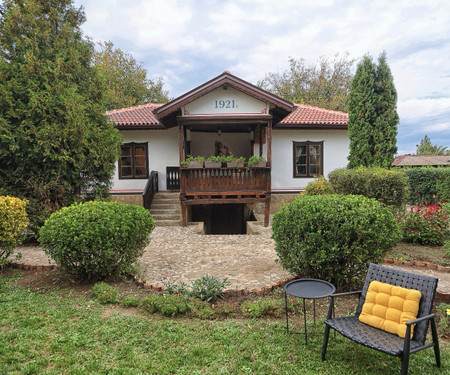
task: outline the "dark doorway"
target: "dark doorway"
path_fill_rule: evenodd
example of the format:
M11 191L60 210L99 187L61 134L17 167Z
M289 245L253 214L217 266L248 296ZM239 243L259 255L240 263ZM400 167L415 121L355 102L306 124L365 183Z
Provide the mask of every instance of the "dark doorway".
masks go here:
M246 234L246 224L247 218L245 214L248 210L245 204L216 204L214 205L202 205L192 207L192 221L203 221L204 223L205 234Z

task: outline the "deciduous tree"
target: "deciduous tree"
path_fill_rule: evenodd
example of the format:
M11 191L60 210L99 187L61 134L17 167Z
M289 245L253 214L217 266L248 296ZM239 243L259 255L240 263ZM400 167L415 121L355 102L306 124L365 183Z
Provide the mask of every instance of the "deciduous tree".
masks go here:
M304 59L295 60L293 57L289 58L289 62L290 68L280 73L268 73L264 79L257 83L260 87L273 93L287 100L297 103L301 103L313 105L328 109L346 111L346 100L349 90L351 81L353 77L352 70L354 59L349 59L349 55L347 52L342 58L337 53L332 60L321 56L315 64L308 66Z
M103 81L92 61L94 47L83 35L80 26L85 20L84 10L75 8L71 0L5 0L0 7L0 191L30 199L29 212L33 224L38 227L51 212L74 201L83 190L90 189L101 191L108 187L113 173L121 139L120 135L104 114L105 106Z
M440 155L449 154L449 150L447 150L447 146L443 146L435 145L432 144L430 139L426 134L423 139L420 142L420 144L416 145L416 154L419 155Z
M114 48L113 42L106 42L104 43L99 43L101 50L94 53L94 61L96 65L105 79L107 88L106 95L106 109L108 110L133 106L150 102L163 103L169 100L167 91L163 89L163 82L161 77L154 81L147 78L147 72L142 65L135 60L131 54L124 52L118 48Z

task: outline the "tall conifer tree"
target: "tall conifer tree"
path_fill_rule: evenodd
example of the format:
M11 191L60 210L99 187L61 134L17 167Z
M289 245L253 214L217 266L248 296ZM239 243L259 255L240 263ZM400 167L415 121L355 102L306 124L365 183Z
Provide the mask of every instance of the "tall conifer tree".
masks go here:
M348 123L350 143L349 163L347 167L352 168L360 166L374 166L389 167L394 159L394 155L397 150L396 144L397 128L399 120L396 110L397 95L390 69L386 61L386 55L383 51L376 66L370 56L365 56L358 66L356 74L352 82L348 99L349 119Z
M80 26L85 20L84 10L75 8L71 0L5 0L0 6L0 193L7 193L30 199L30 212L33 224L39 224L53 211L74 201L80 192L88 188L106 188L113 174L121 138L114 126L108 122L104 114L104 83L92 62L93 46L83 35Z

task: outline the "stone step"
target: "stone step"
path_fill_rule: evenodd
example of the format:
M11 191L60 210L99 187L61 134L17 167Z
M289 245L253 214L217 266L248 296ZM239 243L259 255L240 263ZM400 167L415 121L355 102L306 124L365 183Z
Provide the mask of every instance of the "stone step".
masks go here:
M158 226L180 226L181 224L181 220L179 219L175 220L155 220L155 225Z
M165 213L163 214L152 214L152 216L155 221L166 220L180 220L181 218L180 214L174 213L175 214Z
M153 202L150 209L151 211L155 209L159 210L166 209L174 209L181 210L181 206L179 202L177 204L163 203L155 203Z
M151 207L150 212L152 215L171 214L179 214L181 213L181 209L173 207L169 208L155 208L157 209L152 208Z

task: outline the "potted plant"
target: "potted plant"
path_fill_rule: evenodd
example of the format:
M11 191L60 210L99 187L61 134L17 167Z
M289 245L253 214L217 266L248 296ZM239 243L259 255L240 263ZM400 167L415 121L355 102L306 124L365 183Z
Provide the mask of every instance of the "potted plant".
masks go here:
M207 158L205 162L205 168L221 168L223 159L224 158L223 155L217 155L219 156L212 155Z
M248 159L247 168L248 169L252 167L255 168L259 168L266 167L267 163L263 156L260 157L256 156L252 156Z
M232 168L243 168L244 166L245 158L243 157L237 157L232 154L230 154L230 155L226 157L227 167Z
M197 156L195 157L189 154L185 161L181 162L181 166L185 168L203 168L204 157L200 156Z

